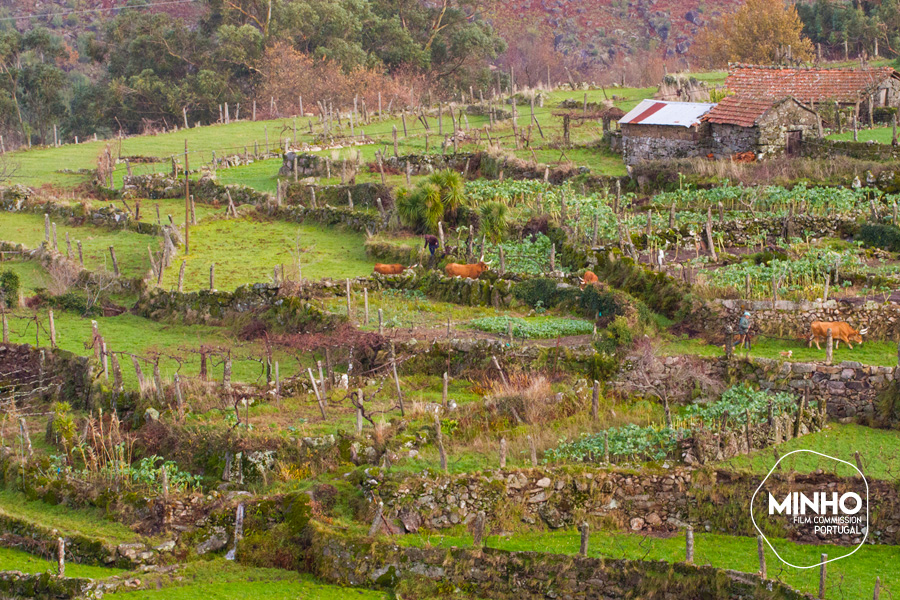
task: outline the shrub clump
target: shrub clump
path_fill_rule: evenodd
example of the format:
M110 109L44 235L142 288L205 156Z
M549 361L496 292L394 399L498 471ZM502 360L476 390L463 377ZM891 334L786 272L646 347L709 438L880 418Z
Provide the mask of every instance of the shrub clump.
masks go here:
M7 308L11 308L17 303L20 281L18 274L10 270L0 272L0 306Z
M883 224L866 224L861 227L857 235L857 239L862 242L868 247L874 247L893 252L900 252L900 228L893 225Z

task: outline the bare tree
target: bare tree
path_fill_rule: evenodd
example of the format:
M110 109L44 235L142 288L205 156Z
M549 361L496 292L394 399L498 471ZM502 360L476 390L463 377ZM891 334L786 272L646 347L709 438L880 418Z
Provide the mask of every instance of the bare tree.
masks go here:
M635 343L635 352L631 359L632 370L638 375L630 381L632 386L643 393L658 397L663 403L667 427L672 425L670 407L670 401L687 401L698 386L708 395L716 395L722 392L723 384L708 374L701 360L692 356L678 356L668 364L659 344L645 337Z
M19 163L14 161L4 154L0 154L0 183L2 183L11 180L20 167Z
M82 279L81 289L85 294L85 304L87 314L100 301L104 293L115 285L117 280L115 276L107 271L97 271Z

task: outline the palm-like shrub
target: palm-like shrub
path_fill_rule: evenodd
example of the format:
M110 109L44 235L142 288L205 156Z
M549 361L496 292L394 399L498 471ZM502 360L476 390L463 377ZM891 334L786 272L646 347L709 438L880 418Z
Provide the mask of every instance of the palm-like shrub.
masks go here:
M428 231L435 232L440 221L451 223L455 221L457 209L465 203L465 191L463 179L459 173L449 170L444 170L432 174L412 190L403 188L398 191L396 203L401 221L404 225L420 232Z
M490 241L496 244L501 241L507 229L507 222L506 220L507 208L504 204L494 201L489 201L480 206L479 211L482 231Z

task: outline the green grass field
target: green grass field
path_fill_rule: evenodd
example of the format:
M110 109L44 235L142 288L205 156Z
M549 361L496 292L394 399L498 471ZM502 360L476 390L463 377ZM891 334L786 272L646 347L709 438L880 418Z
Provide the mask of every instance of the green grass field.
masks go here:
M900 431L876 429L859 425L831 423L826 430L788 441L777 447L781 455L796 449L814 450L854 464L854 453L858 451L862 457L865 477L896 482L900 479L900 458L896 451L900 444ZM837 471L838 475L855 474L849 467L835 468L839 463L808 453L799 453L786 458L781 464L784 470L793 470L799 472L810 472L820 469L830 472ZM722 463L723 468L747 471L764 475L775 465L771 448L737 457Z
M33 574L48 572L55 574L57 570L57 563L55 559L50 560L32 555L23 551L0 547L0 571L20 571L24 573ZM113 568L85 565L70 562L66 563L66 577L100 579L120 574L125 571Z
M133 542L138 540L139 536L120 523L107 519L104 511L97 509L75 509L61 505L53 505L40 501L30 501L20 492L0 488L0 511L18 519L37 524L60 531L63 535L79 534L102 541L110 545Z
M211 600L255 600L259 598L270 600L339 600L348 599L371 600L388 600L392 596L386 592L355 588L348 588L321 583L311 576L284 570L248 567L218 559L211 561L202 561L191 563L169 576L147 575L142 579L156 585L158 589L115 593L106 597L128 600L193 600L200 598ZM173 582L173 577L181 578Z
M114 317L95 317L109 350L146 356L153 351L166 354L160 361L161 376L169 381L177 370L182 375L194 376L199 373L200 360L198 355L189 351L202 345L234 348L233 381L256 382L263 374L260 362L241 359L246 356L261 357L265 352L262 344L250 343L237 344L236 339L223 328L199 325L167 324L128 314L124 314ZM59 348L81 355L92 355L93 351L84 347L84 343L91 340L91 319L81 317L69 312L59 311L54 314ZM21 319L10 319L10 342L35 344L34 326ZM280 362L280 372L283 377L290 376L298 369L296 361L284 352L275 351L272 357ZM135 373L128 357L119 357L126 388L136 387ZM211 367L210 377L221 380L223 366ZM49 339L42 329L40 346L49 347ZM141 363L145 376L152 372L150 365ZM31 315L31 311L19 310L16 315ZM180 371L178 361L167 356L179 357L182 363ZM42 310L41 317L46 327L46 316Z
M286 276L296 280L296 261L293 252L300 246L303 277L309 279L354 277L371 273L373 262L368 260L365 254L363 235L347 231L310 224L297 224L278 221L263 221L249 216L241 219L208 221L191 228L190 239L190 254L179 256L166 273L163 280L164 287L173 288L177 286L180 260L186 260L185 291L209 289L209 266L215 262L215 284L217 289L230 291L240 285L273 280L273 269L284 265Z
M823 362L825 358L824 343L820 343L823 349L808 348L805 341L776 339L758 336L753 339L751 351L735 349L735 355L757 357L795 362ZM867 341L860 345L855 345L851 350L843 344L833 352L833 359L835 364L845 361L857 361L863 364L881 366L897 366L897 343L885 341ZM724 347L708 344L698 339L683 338L663 344L663 351L668 355L688 354L711 357L724 356ZM782 357L781 352L792 351L791 357Z
M176 132L65 145L58 148L46 147L17 151L8 155L18 168L13 182L35 187L73 188L89 181L92 176L85 173L60 173L63 169L74 171L84 169L93 170L108 146L113 158L122 157L115 170L114 184L120 189L126 170L124 158L133 156L156 157L160 162L132 164L132 172L136 174L167 172L171 170L171 156L182 164L186 140L188 144L190 165L193 169L211 165L213 152L219 157L253 152L256 146L261 154L267 148L273 152L280 151L285 139L293 140L295 121L297 144L316 142L309 133L308 118L285 118L254 122L246 120L180 130ZM395 126L400 133L399 152L403 154L425 152L427 132L429 153L439 153L442 135L436 118L429 118L430 131L413 118L407 117L408 136L404 136L401 118L389 118L355 128L357 137L363 133L377 142L360 147L364 161L372 161L377 147L390 151L392 130ZM626 88L612 87L607 89L575 90L558 90L551 92L543 107L536 106L535 114L547 140L561 137L561 118L552 115L561 100L598 102L608 99L627 112L642 99L653 96L657 88ZM220 169L217 174L223 183L241 183L272 192L280 160L265 160L234 170ZM602 174L620 174L625 172L620 160L603 157L599 161L594 151L575 151L567 157L578 164L584 164ZM571 138L574 143L586 143L600 137L599 123L572 127ZM517 122L524 136L531 120L530 107L519 105ZM467 115L466 119L471 130L484 127L490 120L485 116ZM548 151L537 158L555 163L564 161L558 151ZM442 122L443 135L452 134L453 124L446 110ZM722 77L720 73L710 73L697 76L711 83L718 83ZM494 131L495 136L507 136L512 133L510 122ZM545 142L534 127L531 143L539 147ZM313 118L316 134L321 133L321 125ZM523 157L531 157L531 152L525 149ZM322 150L319 154L331 154L333 150ZM511 139L503 143L512 148ZM350 136L347 127L342 135ZM472 149L471 143L462 148Z
M25 297L34 295L37 289L42 288L46 289L49 282L49 276L42 266L36 261L28 260L14 259L0 262L0 272L10 271L18 275L20 284L20 289Z
M829 564L825 599L866 600L871 598L876 576L882 579L882 598L888 589L895 594L900 588L900 572L895 568L900 560L900 547L866 545L850 557ZM685 544L683 534L665 538L600 530L591 532L588 556L676 562L685 560ZM695 533L695 563L756 574L758 569L757 538L700 533ZM534 551L558 554L577 554L581 538L577 531L519 532L511 537L485 536L485 546L514 551ZM790 586L810 594L818 593L819 569L802 570L786 567L767 547L766 556L769 578L782 581ZM806 560L808 564L816 564L821 553L836 556L848 553L848 548L820 545L800 545L784 540L772 541L776 547L798 560ZM432 535L403 535L396 541L402 545L419 546L428 544L440 547L464 547L473 545L471 535Z
M871 140L881 144L891 144L893 137L893 127L876 127L872 129L860 129L858 132L858 142L866 142ZM839 141L853 141L852 131L839 134L834 134L827 136L827 139Z
M140 234L125 230L112 230L90 226L71 227L57 222L57 237L60 252L66 253L65 232L69 232L73 250L73 258L77 261L77 241L82 241L85 267L93 271L113 271L109 247L114 246L121 276L131 278L143 278L151 268L147 248L158 251L160 243L160 238ZM42 215L30 213L16 213L0 212L0 240L23 244L29 248L37 248L44 240L44 219Z

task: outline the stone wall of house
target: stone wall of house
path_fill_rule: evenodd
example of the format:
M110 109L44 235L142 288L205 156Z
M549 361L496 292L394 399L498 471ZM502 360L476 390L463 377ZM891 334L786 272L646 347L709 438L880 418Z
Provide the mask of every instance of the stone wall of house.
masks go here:
M754 575L680 563L583 557L539 552L512 552L489 548L415 548L334 534L320 526L311 526L310 553L314 573L324 580L343 585L374 585L392 587L407 578L431 580L437 585L455 587L464 595L503 600L543 600L547 598L585 599L665 598L669 600L697 598L697 590L717 590L717 597L743 600L764 597L774 600L812 599L778 582L765 581Z
M776 155L784 153L786 145L787 131L802 131L802 140L814 140L818 143L818 120L815 113L800 106L792 101L784 101L775 105L760 118L759 125L758 152L769 155Z
M756 535L749 509L752 495L762 480L761 476L684 468L642 472L558 467L447 476L389 479L371 486L384 503L386 513L406 532L434 531L470 523L481 510L490 518L489 527L502 529L516 525L503 519L551 529L570 528L585 520L599 522L632 531L672 533L691 525L697 530L728 533L734 535ZM890 482L869 481L871 522L870 539L883 544L900 544L900 495ZM838 491L856 486L858 482L828 474L776 473L768 479L774 494L781 489L810 492L826 484ZM768 533L805 541L818 541L785 525Z
M695 157L705 154L704 131L696 127L691 127L648 125L622 124L622 143L624 160L628 165L647 160L660 160Z
M721 154L728 156L736 153L751 152L757 153L757 145L759 140L760 132L758 127L743 127L731 124L711 123L710 133L716 154Z
M756 335L794 339L805 342L810 332L810 324L814 321L835 322L844 321L857 330L869 328L864 339L883 340L900 340L900 304L847 299L809 302L746 300L715 300L721 315L721 331L728 325L735 326L742 313L747 309L753 316L753 329Z

